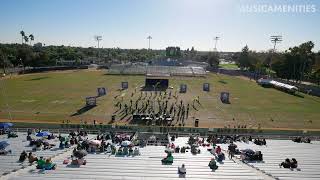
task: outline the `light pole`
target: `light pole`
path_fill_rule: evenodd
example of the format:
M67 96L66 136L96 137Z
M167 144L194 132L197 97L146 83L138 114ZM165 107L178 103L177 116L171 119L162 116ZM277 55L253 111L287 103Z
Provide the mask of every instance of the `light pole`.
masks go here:
M282 36L281 35L277 35L275 36L271 36L270 38L272 43L274 43L273 52L275 52L276 46L276 44L281 42L282 40Z
M276 50L276 44L281 42L282 40L282 36L280 35L273 35L269 37L271 38L270 39L271 41L274 45L272 54L271 59L269 63L269 72L271 68L271 62L274 54ZM270 72L269 75L270 77Z
M148 48L150 51L150 42L152 38L150 35L147 37L149 45Z
M214 38L215 44L213 51L217 51L217 48L216 48L218 40L221 38L217 36Z
M98 45L98 58L100 62L100 51L99 44L102 39L102 36L101 35L97 35L95 36L94 37L95 41L97 41Z

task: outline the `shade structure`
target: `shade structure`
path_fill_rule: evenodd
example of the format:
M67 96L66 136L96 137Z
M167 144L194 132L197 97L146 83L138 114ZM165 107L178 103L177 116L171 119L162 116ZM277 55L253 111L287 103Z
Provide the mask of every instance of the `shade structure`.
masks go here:
M1 141L0 144L0 149L4 149L8 146L11 145L6 141Z
M5 123L0 123L0 129L6 129L13 126L13 124L11 123L3 122Z
M39 137L45 137L50 135L50 133L46 131L44 131L37 133L36 136Z

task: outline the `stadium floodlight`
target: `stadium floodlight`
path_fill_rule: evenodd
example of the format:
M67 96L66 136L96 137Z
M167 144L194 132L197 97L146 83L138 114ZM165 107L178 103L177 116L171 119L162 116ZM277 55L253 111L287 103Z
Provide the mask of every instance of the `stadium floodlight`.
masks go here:
M99 43L102 39L102 36L100 35L95 35L94 38L96 42L97 40L98 44L98 49L99 47Z
M99 48L100 50L99 44L102 39L102 36L100 35L95 35L94 38L96 42L97 40L98 46L98 59L100 59L100 51Z
M281 42L282 40L282 36L280 35L272 35L274 36L270 36L271 41L274 45L273 49L274 53L276 49L276 44Z
M215 43L214 50L212 51L217 51L217 48L216 48L218 40L221 38L217 36L214 38Z
M150 42L152 38L150 35L147 37L149 45L148 48L150 51Z

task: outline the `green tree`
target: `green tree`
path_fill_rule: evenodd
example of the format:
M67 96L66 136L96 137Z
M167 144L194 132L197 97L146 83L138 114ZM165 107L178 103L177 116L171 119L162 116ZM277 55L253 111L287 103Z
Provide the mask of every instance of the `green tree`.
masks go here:
M24 40L25 34L26 33L22 30L21 32L20 30L20 34L22 38L22 45Z
M6 73L6 67L8 63L7 58L5 53L0 49L0 66L3 68L3 72Z
M36 63L32 62L34 59L34 54L31 48L26 46L25 46L18 48L17 58L19 62L20 62L23 67L24 71L25 69L25 67L35 64Z
M283 57L276 59L272 64L272 69L276 72L277 76L286 79L290 79L298 81L296 82L304 80L305 76L309 76L312 72L312 66L315 61L315 55L312 51L312 50L314 46L313 42L309 41L310 42L302 43L301 45L290 48L289 49L289 50L284 53Z
M210 52L208 55L207 61L210 67L218 68L219 64L219 57L217 53L215 52Z
M250 67L249 54L249 49L247 45L242 49L242 50L239 56L239 58L237 62L238 66L242 69L244 69Z
M33 40L34 42L34 35L32 34L29 35L30 41L30 46Z
M24 40L26 44L29 40L28 36L24 36Z

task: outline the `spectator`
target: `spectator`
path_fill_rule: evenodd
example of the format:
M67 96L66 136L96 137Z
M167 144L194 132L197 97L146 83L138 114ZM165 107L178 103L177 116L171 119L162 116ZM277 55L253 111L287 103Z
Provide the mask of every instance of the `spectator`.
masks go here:
M296 159L294 158L293 157L291 162L290 160L290 167L293 168L297 168L298 167L298 163Z
M208 165L210 168L210 169L214 170L218 169L218 165L217 167L216 162L214 158L212 158Z
M290 168L291 167L291 163L289 159L287 159L289 158L285 159L285 161L278 165L281 167L283 166L285 168Z
M19 160L20 162L24 162L27 157L27 154L24 150L20 155Z
M232 159L234 156L236 149L237 146L231 141L230 145L228 147L228 152L229 154L228 155L229 159Z

